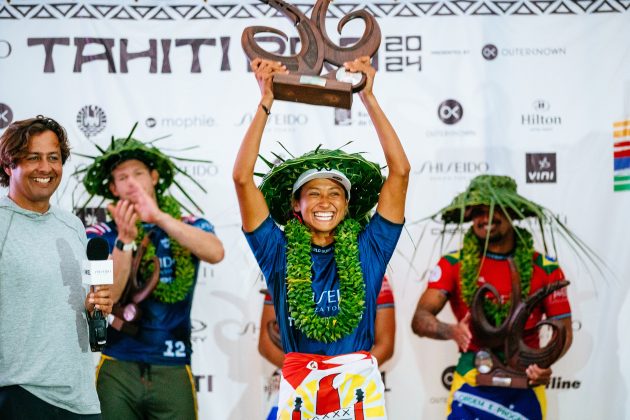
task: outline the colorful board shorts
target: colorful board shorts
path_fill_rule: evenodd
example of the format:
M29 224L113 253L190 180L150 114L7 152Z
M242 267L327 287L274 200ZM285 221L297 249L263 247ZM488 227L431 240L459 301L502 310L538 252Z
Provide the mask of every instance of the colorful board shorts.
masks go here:
M359 352L334 356L325 356L293 352L286 355L280 385L278 415L278 420L319 420L323 419L358 420L387 420L385 407L384 388L376 359L368 352Z
M460 420L464 419L493 420L501 419L520 420L541 420L545 418L546 406L545 387L541 385L533 388L523 389L483 386L475 386L477 371L474 365L474 351L461 354L454 376L449 397L447 403L447 418Z

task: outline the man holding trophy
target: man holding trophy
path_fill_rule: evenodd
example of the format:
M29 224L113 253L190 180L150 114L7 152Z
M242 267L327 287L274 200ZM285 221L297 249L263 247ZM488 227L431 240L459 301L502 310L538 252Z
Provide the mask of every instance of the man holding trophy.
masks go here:
M552 364L567 351L572 342L571 323L571 310L567 297L563 272L554 260L535 251L532 234L526 229L512 224L518 220L534 218L540 227L549 228L555 222L576 244L582 245L547 209L517 194L515 181L507 176L482 175L473 179L468 188L432 218L439 216L443 223L459 225L471 221L471 228L465 233L461 249L443 256L429 275L428 286L419 301L412 323L412 329L419 336L456 342L461 352L447 404L448 419L503 418L544 419L546 406L544 389L550 380ZM448 300L458 323L450 324L439 321L436 317ZM541 348L538 328L545 325L552 329L551 339Z
M376 302L387 264L393 253L403 227L405 201L410 165L397 135L378 103L372 89L375 72L367 55L344 64L345 71L363 74L367 81L359 95L375 127L389 170L388 178L383 181L379 165L368 161L359 154L318 148L302 156L284 161L272 167L258 189L254 181L254 169L268 115L272 110L274 95L272 80L275 75L288 75L287 67L278 61L255 58L251 64L262 92L257 111L243 140L232 171L239 203L244 233L264 275L275 307L285 357L280 388L278 417L296 419L325 415L372 419L386 419L383 385L376 360L369 352L373 345ZM376 212L369 218L375 204ZM284 225L284 232L277 225Z

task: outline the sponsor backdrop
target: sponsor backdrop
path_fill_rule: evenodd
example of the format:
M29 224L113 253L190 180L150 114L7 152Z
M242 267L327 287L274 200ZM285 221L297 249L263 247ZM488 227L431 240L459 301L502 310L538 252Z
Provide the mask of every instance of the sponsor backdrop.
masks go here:
M426 286L426 275L439 256L438 225L415 222L446 204L473 176L485 173L508 174L516 179L523 194L549 207L604 258L612 273L605 277L583 265L559 242L559 260L572 284L569 291L574 313L574 344L569 354L556 365L548 393L549 419L630 418L630 339L622 321L630 319L628 288L630 273L630 51L630 0L472 1L348 1L330 5L328 29L331 38L347 44L362 33L362 22L351 21L339 37L334 30L339 19L350 11L365 8L377 16L382 30L382 43L374 64L378 67L375 91L401 137L412 165L407 207L407 227L388 270L396 300L397 333L395 358L384 366L390 419L441 419L457 353L454 343L420 339L412 334L409 325L418 297ZM297 34L287 20L263 3L226 1L44 2L18 0L0 3L0 131L13 120L44 114L55 118L68 128L75 152L92 155L113 136L125 136L137 121L136 137L147 141L168 136L157 143L175 155L211 159L209 164L185 163L185 170L208 190L207 196L192 190L206 217L214 223L227 251L222 263L201 267L193 311L193 370L197 381L201 419L264 419L265 384L273 369L256 352L263 279L241 233L237 203L230 175L237 148L259 101L259 91L240 46L241 30L250 25L268 25L287 32L289 40L270 33L264 40L266 49L292 55L299 48ZM296 155L318 146L338 147L352 140L345 150L366 152L370 159L385 163L363 105L356 97L351 111L275 102L267 125L262 154L288 154L277 142ZM66 165L64 182L54 200L68 209L86 202L71 173L89 161L76 155ZM88 223L105 217L96 200L83 213ZM298 6L308 15L313 2L303 1ZM457 235L442 251L457 248ZM447 309L441 318L453 318Z

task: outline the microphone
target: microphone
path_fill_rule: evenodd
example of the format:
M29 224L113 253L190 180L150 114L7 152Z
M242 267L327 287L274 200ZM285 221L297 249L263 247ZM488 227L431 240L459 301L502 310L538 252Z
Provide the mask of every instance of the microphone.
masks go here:
M86 253L88 260L82 261L82 284L89 286L94 286L106 284L113 284L113 260L108 260L109 254L109 247L108 243L105 239L98 237L94 237L88 241ZM89 335L90 347L93 352L101 351L107 340L107 321L100 310L95 309L91 318L88 313Z

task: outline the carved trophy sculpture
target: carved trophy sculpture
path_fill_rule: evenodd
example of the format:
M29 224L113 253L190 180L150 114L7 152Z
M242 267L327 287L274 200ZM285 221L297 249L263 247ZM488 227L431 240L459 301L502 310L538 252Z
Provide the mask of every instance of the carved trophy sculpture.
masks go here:
M151 233L149 231L144 237L133 259L126 287L118 303L115 304L112 311L114 318L111 324L113 328L117 330L133 336L137 335L138 331L138 326L136 322L140 319L142 313L138 305L147 298L155 289L159 283L160 271L160 266L158 256L153 256L153 264L154 270L148 278L144 279L140 277L139 270L141 266L143 257L149 244Z
M565 327L559 320L542 320L532 329L526 332L525 327L528 318L533 310L548 295L567 286L569 282L565 280L546 285L524 300L521 296L520 277L512 260L509 259L512 286L510 311L501 325L495 326L488 321L482 304L490 293L497 299L501 298L495 287L487 283L480 286L473 297L471 308L471 327L482 348L476 355L475 362L478 372L476 385L521 388L528 388L528 380L525 370L530 364L536 364L542 368L547 368L560 358L567 339ZM552 328L551 338L545 346L538 348L532 348L524 342L524 333L536 333L544 324Z
M337 29L339 33L347 22L356 18L362 19L365 24L365 29L360 39L353 46L341 47L332 42L326 34L325 21L330 0L318 0L313 7L310 20L297 7L280 0L261 0L281 13L294 23L299 35L301 46L300 50L296 55L282 56L267 51L260 47L254 37L258 33L275 33L288 40L287 35L281 31L267 26L254 26L246 28L243 32L241 40L242 46L249 59L260 58L278 61L285 65L290 74L275 74L273 81L273 91L275 99L350 109L352 104L352 94L364 88L366 80L364 75L346 72L343 63L364 56L373 56L378 50L381 40L381 32L374 16L365 10L358 10L344 16L339 22ZM338 67L337 71L320 76L324 63L328 63Z

